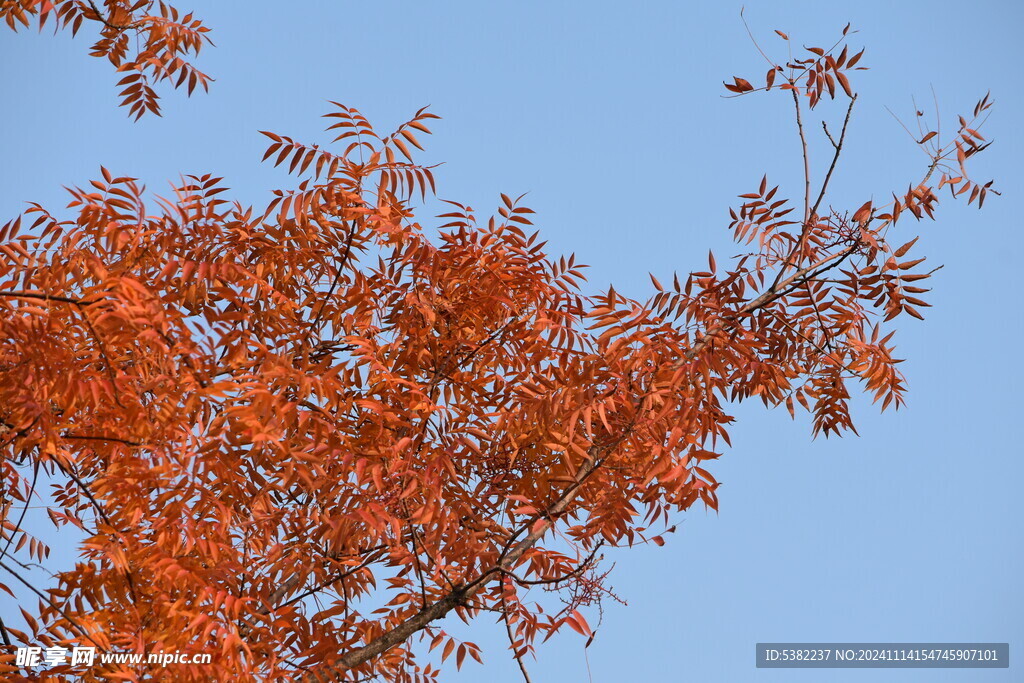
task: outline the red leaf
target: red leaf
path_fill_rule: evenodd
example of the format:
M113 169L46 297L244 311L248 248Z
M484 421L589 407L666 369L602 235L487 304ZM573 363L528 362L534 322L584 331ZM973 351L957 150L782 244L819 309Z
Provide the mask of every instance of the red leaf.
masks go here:
M853 222L861 224L866 222L870 216L872 208L872 202L868 201L855 212L852 218Z
M738 92L746 92L754 90L754 88L747 80L738 77L734 77L735 86L738 90Z

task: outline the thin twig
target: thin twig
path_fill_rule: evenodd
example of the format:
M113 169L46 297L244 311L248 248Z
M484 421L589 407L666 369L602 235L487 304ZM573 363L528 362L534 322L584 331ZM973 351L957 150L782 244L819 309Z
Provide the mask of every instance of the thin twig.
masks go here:
M791 90L795 106L797 127L801 143L804 170L805 190L804 213L804 225L805 231L810 220L810 165L808 149L802 121L801 109L797 89Z
M823 119L822 126L825 134L835 149L838 145L831 135L828 129L827 124Z
M548 579L527 580L520 577L510 570L502 570L502 573L513 579L518 584L524 586L551 585L555 585L579 576L591 566L595 563L595 559L599 561L604 558L596 558L597 553L604 543L602 538L595 546L589 555L575 568L562 576Z
M100 11L93 1L94 0L88 0L88 3L96 15L96 19L109 28L120 31L124 31L137 27L134 25L120 25L111 23Z
M72 627L79 632L80 636L85 637L98 647L103 647L73 618L72 618L64 608L56 604L40 590L36 588L19 574L1 561L0 562L0 568L8 572L45 602L62 615Z
M14 647L9 637L6 626L1 616L0 618L0 633L7 648L12 648Z
M34 464L33 471L33 476L29 491L26 497L24 506L14 528L10 531L10 535L4 548L0 553L0 558L5 557L16 535L20 530L30 504L37 482L40 465L40 461L37 459Z
M123 545L127 545L123 538L121 537L120 532L107 515L105 511L86 485L72 470L70 466L64 467L59 460L55 459L53 461L61 471L73 481L92 503L96 511L105 524L115 532L113 536L116 541ZM128 587L128 591L133 603L137 605L138 601L133 577L127 565L123 571Z
M761 48L748 25L744 16L744 8L741 8L740 15L741 20L751 40L755 47L761 55L773 68L777 68L777 66L765 53Z
M328 300L333 296L334 291L339 283L350 256L355 233L355 226L346 220L345 223L349 230L344 250L341 257L335 276L323 300L314 319L310 325L303 340L302 346L305 346L308 342L310 334L315 331L320 322Z
M513 652L513 656L516 661L526 683L533 683L519 652L515 648L515 640L512 631L507 609L506 601L503 594L502 599L502 608L501 612L510 646Z
M829 167L816 200L810 212L812 215L816 215L819 207L825 195L833 172L836 166L841 153L852 110L857 98L856 92L851 98L842 127L838 143L832 141L835 149L832 161ZM824 131L828 134L827 126Z
M380 558L371 556L355 567L340 573L333 575L329 578L315 587L304 592L278 605L274 606L268 612L283 608L308 597L353 574L367 567L373 561ZM274 599L274 594L270 599Z

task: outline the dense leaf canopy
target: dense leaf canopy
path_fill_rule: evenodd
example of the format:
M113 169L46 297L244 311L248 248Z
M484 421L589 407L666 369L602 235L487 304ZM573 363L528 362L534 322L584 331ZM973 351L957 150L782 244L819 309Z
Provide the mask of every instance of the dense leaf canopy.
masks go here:
M75 190L66 216L37 205L0 229L0 466L3 482L3 570L18 578L17 552L42 563L49 550L21 526L21 513L43 479L59 482L48 508L53 523L84 536L78 565L63 572L26 618L34 633L6 630L25 643L91 643L100 648L217 653L210 667L121 665L122 679L241 679L434 680L439 660L481 658L478 646L447 634L439 620L447 614L504 620L516 659L563 626L592 636L584 611L608 595L601 547L662 542L675 513L698 503L717 509L716 480L707 467L729 440L727 402L750 398L813 412L813 430L827 435L853 428L848 409L851 385L861 384L882 406L900 405L905 385L893 354L891 321L920 314L929 270L908 237L889 243L892 226L932 216L942 188L981 204L991 188L968 179L964 162L986 146L976 124L990 106L986 98L948 141L929 131L918 143L930 155L921 177L883 206L829 207L828 190L856 100L849 74L863 67L842 41L771 66L759 88L738 76L725 87L734 94L770 89L794 107L804 161L809 160L801 115L833 97L844 104L832 141L831 165L813 178L807 163L803 197L789 202L767 178L741 197L730 226L746 254L661 283L647 301L585 292L582 265L546 253L529 208L504 194L496 215L479 220L471 208L453 201L438 225L422 226L413 212L435 185L431 169L415 160L433 115L424 109L390 135L381 135L354 109L336 103L327 115L332 141L320 147L270 133L266 157L301 179L259 210L230 202L219 177L190 176L168 197L150 196L137 180L102 171L102 178ZM106 55L140 84L148 67L193 85L207 80L179 62L123 61L117 25L155 20L101 15L79 2L55 3L51 8L65 24L102 19ZM171 50L199 49L201 25L164 7L163 15L198 32ZM8 23L42 11L49 3L4 3ZM149 94L127 99L133 114L155 110Z

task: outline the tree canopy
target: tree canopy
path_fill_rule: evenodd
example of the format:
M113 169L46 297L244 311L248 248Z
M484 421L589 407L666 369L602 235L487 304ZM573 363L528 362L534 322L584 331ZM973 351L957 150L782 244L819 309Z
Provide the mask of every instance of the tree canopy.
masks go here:
M0 229L0 441L5 579L23 580L16 554L43 563L49 548L20 524L42 478L61 482L47 509L55 526L83 537L79 562L39 594L38 610L23 612L32 634L5 625L6 642L94 644L97 648L217 653L210 667L122 665L87 673L141 681L168 674L177 679L435 681L445 663L481 658L480 648L445 631L443 616L500 619L519 665L539 641L566 627L592 639L587 610L609 596L603 548L663 542L675 514L694 505L719 506L712 462L729 442L729 402L750 399L812 412L815 435L851 431L850 392L859 386L884 408L902 404L905 385L892 349L896 320L922 316L931 268L895 226L934 217L941 190L981 206L992 186L970 178L965 163L988 145L978 130L991 104L986 96L947 138L929 129L916 140L930 160L891 201L832 207L829 191L857 99L853 83L864 52L849 48L846 29L832 48L804 47L753 82L737 76L724 86L734 96L766 91L793 109L804 172L797 199L785 199L769 177L740 195L729 226L744 253L685 275L651 276L655 293L647 300L587 291L582 264L548 253L523 200L503 195L493 217L453 200L439 223L420 224L415 211L436 186L431 166L418 160L434 114L423 108L391 134L380 133L355 109L335 102L327 114L329 143L311 145L269 131L265 160L287 167L299 180L259 209L230 201L218 176L188 176L168 198L149 194L139 180L102 169L101 178L70 190L71 202L63 214L36 204ZM75 30L83 18L102 22L103 52L126 77L125 105L135 117L157 110L148 77L204 86L208 80L179 57L205 40L201 23L160 4L158 22L149 3L106 2L106 13L89 3L23 0L1 6L8 25L51 16ZM804 118L836 101L829 166L812 170ZM127 25L154 40L131 60L122 54ZM2 667L12 678L26 674L7 658Z

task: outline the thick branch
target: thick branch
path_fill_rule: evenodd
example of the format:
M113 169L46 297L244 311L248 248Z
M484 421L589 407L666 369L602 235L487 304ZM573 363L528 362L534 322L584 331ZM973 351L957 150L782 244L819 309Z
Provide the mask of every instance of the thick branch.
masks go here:
M110 436L94 435L66 434L62 434L60 438L67 440L103 441L118 443L133 447L141 447L145 445L143 443L125 439Z
M72 304L78 306L86 306L98 303L98 300L85 300L57 295L49 295L35 292L15 291L0 291L0 296L4 297L22 299L32 299L50 301L55 301Z

